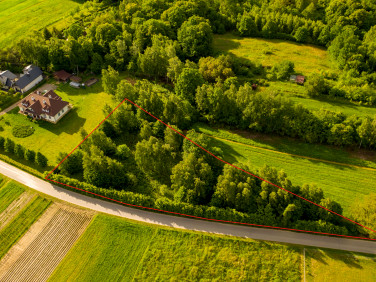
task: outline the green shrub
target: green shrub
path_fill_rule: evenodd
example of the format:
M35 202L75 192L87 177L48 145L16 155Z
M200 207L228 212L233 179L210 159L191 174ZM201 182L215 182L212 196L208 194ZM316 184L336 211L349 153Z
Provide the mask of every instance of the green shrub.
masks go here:
M34 133L35 129L33 127L21 125L17 125L13 127L12 132L13 136L17 137L18 138L24 138L30 136Z

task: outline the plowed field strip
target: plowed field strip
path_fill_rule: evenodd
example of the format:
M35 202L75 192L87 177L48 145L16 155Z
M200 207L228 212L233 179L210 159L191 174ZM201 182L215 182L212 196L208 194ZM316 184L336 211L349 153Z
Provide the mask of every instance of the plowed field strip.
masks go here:
M24 192L24 188L12 181L11 181L3 185L0 189L0 213L1 213L14 201Z
M46 281L53 271L85 229L91 220L91 216L85 213L65 209L63 206L56 210L54 214L46 224L41 228L39 233L24 250L15 261L10 259L13 263L7 268L5 264L6 271L2 277L0 277L0 281ZM0 271L2 270L0 266Z
M30 193L26 192L24 192L15 200L2 212L0 212L0 229L1 229L11 221L18 213L23 208L30 202L34 195Z

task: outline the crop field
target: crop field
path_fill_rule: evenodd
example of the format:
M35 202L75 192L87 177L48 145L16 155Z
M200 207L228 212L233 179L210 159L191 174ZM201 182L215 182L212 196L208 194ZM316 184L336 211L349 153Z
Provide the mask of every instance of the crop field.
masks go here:
M318 72L321 70L330 70L332 67L327 53L325 49L321 47L276 39L250 38L244 38L229 34L219 35L214 36L214 49L232 53L238 57L249 59L253 62L260 63L264 66L268 67L285 60L291 61L295 63L295 69L298 73L302 73L308 75L313 72Z
M96 127L105 116L102 110L105 104L114 105L113 101L109 94L104 93L100 81L91 87L84 89L75 89L66 84L61 84L55 92L63 98L63 100L70 102L74 108L56 124L49 123L44 121L33 122L25 116L18 114L18 109L15 109L4 116L0 121L0 125L5 130L0 133L1 136L10 138L16 142L28 148L32 143L34 151L39 151L45 155L49 160L49 165L56 165L59 152L69 153L82 139L80 133L81 127L89 132ZM12 135L12 128L18 125L34 127L35 131L32 135L25 138L17 138Z
M340 203L344 209L344 214L349 215L351 205L354 199L358 199L367 195L372 192L376 192L376 174L375 163L370 161L366 162L373 169L342 165L290 155L291 153L306 156L310 156L316 147L307 145L307 150L304 154L304 147L298 147L299 151L291 152L285 143L274 149L269 142L261 146L257 146L260 142L253 144L243 140L245 139L229 132L221 131L218 135L217 131L202 127L199 131L215 136L238 142L236 143L220 139L213 139L213 144L223 150L225 160L231 163L239 162L247 164L252 169L256 169L268 165L279 170L283 169L287 174L292 183L296 185L301 185L307 183L315 183L322 188L326 196ZM323 158L332 161L341 161L345 163L345 152L336 151L327 149L326 154L331 157ZM358 163L355 159L349 157L349 163ZM319 150L314 157L320 157ZM323 156L325 151L320 152ZM342 157L337 158L337 154ZM289 154L283 154L287 151ZM322 150L326 147L322 146Z
M0 43L0 48L9 47L17 40L26 34L31 32L34 30L40 30L46 26L59 25L59 28L68 25L69 16L70 12L77 8L80 4L84 2L83 0L61 0L57 1L49 0L0 0L0 28L1 32Z
M14 201L24 192L24 188L22 186L18 185L14 182L9 182L4 185L1 187L0 185L0 214Z
M40 217L49 205L50 201L39 196L38 196L28 205L11 221L0 231L0 258L4 256L14 243L18 241L34 222Z
M23 281L27 280L38 281L46 281L53 271L88 225L92 217L81 210L70 210L66 207L61 205L57 206L51 206L51 207L31 229L22 238L19 244L15 245L9 252L7 259L0 268L3 275L0 275L0 280L11 281Z
M176 281L187 280L225 280L229 281L250 280L257 278L261 281L271 277L276 280L281 279L293 281L299 280L301 275L301 253L298 249L284 245L203 234L179 231L129 222L123 219L103 215L99 215L68 254L50 278L50 281L66 281L67 279L77 281L120 281L128 281L169 280L169 277L174 277Z

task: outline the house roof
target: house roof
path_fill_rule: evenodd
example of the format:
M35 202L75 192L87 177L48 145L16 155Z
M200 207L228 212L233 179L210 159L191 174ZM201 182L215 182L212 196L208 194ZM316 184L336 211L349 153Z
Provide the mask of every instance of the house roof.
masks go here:
M6 71L0 72L0 76L7 78L10 80L15 80L13 79L17 78L17 76L8 70L4 70Z
M301 75L297 75L296 80L298 83L304 83L305 81L305 77Z
M19 104L19 106L29 108L29 112L37 115L46 114L50 116L55 116L59 112L67 105L70 103L62 100L62 98L55 93L55 92L51 90L43 94L42 92L36 91L30 94L22 100Z
M62 70L54 72L54 77L60 80L65 81L69 79L72 75L64 70Z
M82 81L82 78L77 76L71 76L70 79L71 81L76 82L78 83Z
M41 75L43 74L43 73L40 68L36 66L30 65L24 69L24 75L18 79L15 83L15 85L19 87L21 89L25 88L28 85Z

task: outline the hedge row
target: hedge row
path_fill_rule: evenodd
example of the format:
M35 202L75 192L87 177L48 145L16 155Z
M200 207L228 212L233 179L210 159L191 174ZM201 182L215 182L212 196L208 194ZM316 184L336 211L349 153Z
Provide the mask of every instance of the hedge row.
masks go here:
M160 198L156 200L149 196L132 192L101 188L58 174L50 174L49 179L88 191L127 204L151 208L199 217L220 220L254 224L259 225L267 225L272 226L275 224L271 219L266 216L258 214L248 214L237 211L233 209L226 209L209 206L202 206L189 204L181 202L176 202L166 198ZM349 233L346 227L341 227L328 223L320 221L315 222L309 221L299 221L293 228L307 230L338 234L348 235ZM63 185L64 188L89 196L97 198L104 198Z

